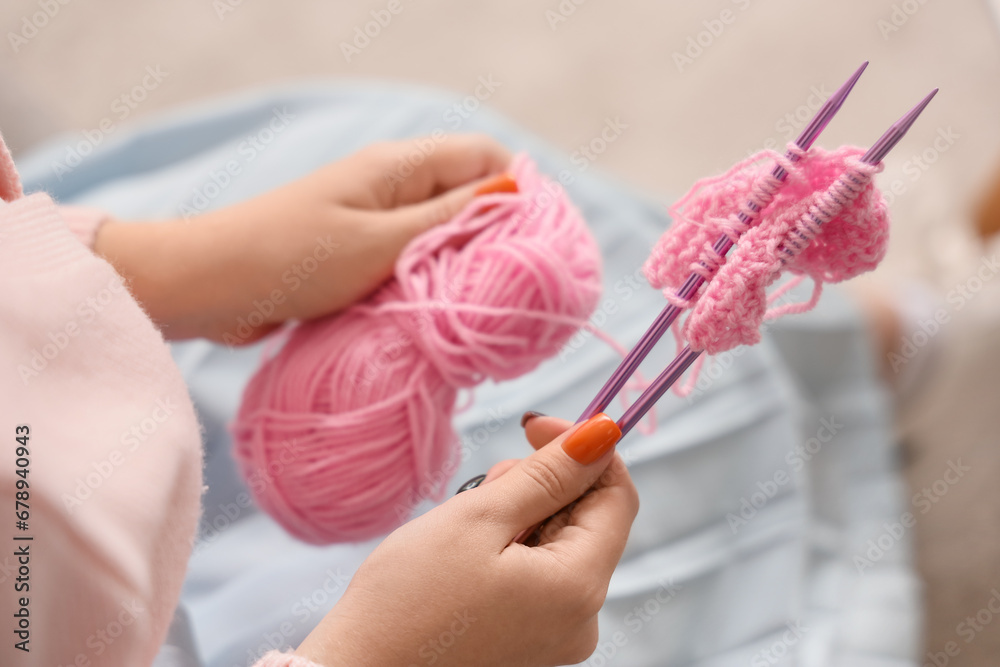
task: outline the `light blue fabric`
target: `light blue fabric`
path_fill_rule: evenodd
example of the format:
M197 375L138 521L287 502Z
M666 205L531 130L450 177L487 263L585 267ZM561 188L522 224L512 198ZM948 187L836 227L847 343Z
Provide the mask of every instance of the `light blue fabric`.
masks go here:
M630 434L621 447L640 491L642 507L601 616L601 644L588 665L729 665L888 666L916 664L920 615L919 586L912 567L910 537L906 533L860 572L856 562L905 510L885 396L873 378L867 340L858 314L832 289L814 313L787 318L769 329L761 346L721 356L691 401L668 395L658 406L656 432ZM169 217L209 196L212 208L233 203L295 178L377 140L427 134L435 129L488 132L516 150L530 151L544 172L570 171L576 180L567 188L591 224L605 255L605 295L596 322L626 346L635 342L664 304L662 296L636 279L637 269L668 222L661 206L589 170L583 173L552 148L484 108L456 126L446 109L458 99L445 94L385 85L317 85L249 94L166 116L113 136L69 173L56 175L52 164L65 158L65 138L35 152L21 163L27 190L48 189L59 201L99 205L124 218ZM202 531L182 596L205 667L246 666L262 651L297 644L336 601L351 574L377 542L321 548L301 544L249 503L231 458L227 427L260 354L260 346L233 351L201 341L173 345L174 357L186 377L205 428L207 490ZM471 408L456 417L467 458L449 490L498 461L528 453L517 420L528 408L573 419L587 404L619 359L596 338L580 334L555 358L521 379L477 388ZM643 366L649 378L669 360L673 346L665 342ZM235 159L242 172L224 187L212 188L225 164ZM281 114L294 116L281 131L268 136L268 125Z

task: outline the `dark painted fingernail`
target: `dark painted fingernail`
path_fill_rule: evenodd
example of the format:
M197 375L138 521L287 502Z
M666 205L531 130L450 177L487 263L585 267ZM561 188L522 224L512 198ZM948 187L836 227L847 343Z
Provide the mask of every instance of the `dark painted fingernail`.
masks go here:
M547 415L542 413L534 411L528 411L523 414L520 424L522 428L526 427L527 423L531 420L537 417L542 417Z
M486 476L485 474L481 474L469 480L460 486L455 495L463 492L477 487L485 480Z

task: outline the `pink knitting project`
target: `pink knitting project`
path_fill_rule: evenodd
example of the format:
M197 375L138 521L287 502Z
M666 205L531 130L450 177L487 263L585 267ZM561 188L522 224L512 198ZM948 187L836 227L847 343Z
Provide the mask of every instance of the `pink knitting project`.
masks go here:
M871 179L882 167L860 162L861 148L846 146L829 152L817 147L805 152L791 144L788 149L800 158L796 162L770 151L761 152L735 165L724 174L701 180L669 210L676 223L657 242L644 267L646 278L674 304L691 310L680 333L675 327L675 336L683 336L692 349L714 354L741 345L759 343L762 320L812 309L819 299L823 282L840 282L872 269L885 257L889 222L886 203ZM768 305L808 275L816 286L807 302L787 304L767 310ZM676 292L693 270L709 280L687 303L677 297ZM723 232L738 243L727 258L720 257L711 246ZM766 289L786 270L797 276L767 297ZM783 186L770 172L775 160L789 173ZM740 210L758 217L749 227L737 217ZM758 216L747 204L750 200L762 209Z

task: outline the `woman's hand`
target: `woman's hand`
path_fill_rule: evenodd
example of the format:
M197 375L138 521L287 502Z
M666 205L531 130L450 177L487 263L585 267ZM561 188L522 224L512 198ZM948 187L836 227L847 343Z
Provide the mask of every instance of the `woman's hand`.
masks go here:
M126 280L137 299L170 339L202 337L230 344L254 342L289 319L309 319L342 309L373 291L390 276L399 253L410 240L427 229L450 219L473 198L476 190L505 169L512 158L506 149L486 135L455 135L440 143L415 140L375 144L290 184L250 200L191 219L138 224L109 221L98 230L94 251L109 260Z
M339 603L301 645L297 653L324 665L378 665L382 667L421 665L562 665L582 661L592 653L598 640L597 616L639 506L636 492L622 459L612 450L621 433L609 417L601 414L576 428L566 421L540 416L526 423L527 438L538 450L532 457L496 465L483 485L460 494L392 533L361 566ZM552 515L535 547L519 544L514 538Z

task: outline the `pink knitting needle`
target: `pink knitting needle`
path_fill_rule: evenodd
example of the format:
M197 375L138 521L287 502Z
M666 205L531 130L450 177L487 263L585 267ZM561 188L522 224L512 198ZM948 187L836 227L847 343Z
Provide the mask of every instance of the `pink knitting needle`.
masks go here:
M631 430L645 414L683 374L702 352L693 350L688 345L679 354L644 392L636 402L628 409L617 423L623 436ZM865 163L877 165L903 137L939 90L935 89L915 107L886 131L870 148L861 159ZM838 210L826 211L830 215L836 215L840 208L835 206ZM821 220L813 219L814 224L822 224ZM802 240L808 242L803 235Z
M583 421L606 409L644 359L680 314L681 309L672 304L668 304L621 363L582 414L579 421ZM856 71L826 102L796 140L795 144L802 150L808 150L839 110L869 63L865 61ZM681 300L688 300L705 283L705 277L693 271L676 293ZM720 257L725 257L737 240L726 234L721 234L712 248ZM741 210L738 215L741 222L751 226L760 210L753 201L749 201L746 208L752 211L752 216ZM787 172L777 164L771 174L782 183L787 176ZM798 156L790 152L785 155L789 160L796 161ZM754 191L754 200L767 193Z

